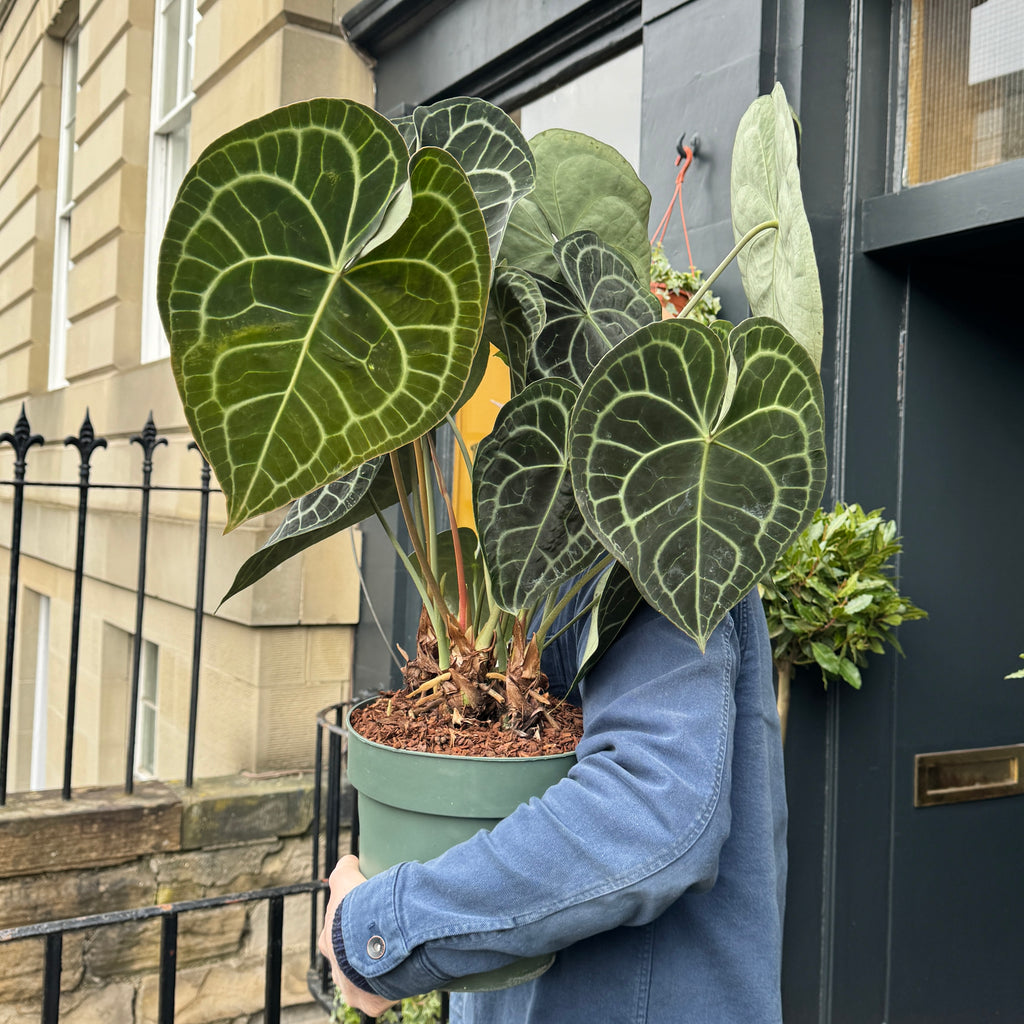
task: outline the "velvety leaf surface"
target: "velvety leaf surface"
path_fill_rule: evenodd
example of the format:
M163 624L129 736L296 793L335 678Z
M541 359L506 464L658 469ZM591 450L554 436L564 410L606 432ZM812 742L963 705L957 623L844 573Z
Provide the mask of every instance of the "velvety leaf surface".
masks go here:
M577 231L591 230L623 254L641 282L649 284L650 252L648 229L651 195L628 162L615 149L584 134L553 128L530 139L537 169L535 192L516 206L509 221L501 254L510 264L554 279L559 270L552 250L553 243Z
M498 350L509 369L512 394L518 394L526 386L528 369L532 353L546 321L544 297L536 280L529 274L515 268L501 267L495 274L491 290L491 301L488 313L489 324L484 335Z
M337 480L302 497L291 505L281 523L262 547L243 563L222 602L257 582L275 568L293 556L321 541L374 515L374 506L384 511L398 500L394 478L389 465L389 456L376 457ZM406 446L399 454L408 487L415 470L411 447Z
M562 276L558 282L542 277L536 279L545 304L545 321L531 349L528 380L537 380L552 376L565 378L581 386L602 356L621 340L640 327L660 319L662 307L646 285L642 285L627 262L592 231L576 232L556 243L552 250Z
M481 99L459 97L416 108L413 115L419 146L435 146L452 154L465 171L479 203L487 225L492 257L496 259L510 214L515 204L534 189L535 163L531 150L517 125L498 107Z
M533 383L501 408L492 433L479 444L474 465L473 482L474 511L496 601L503 608L514 612L529 606L569 578L591 560L598 545L585 524L574 497L565 459L566 428L579 389L568 381L553 379Z
M438 149L422 149L409 164L410 213L401 226L380 245L368 245L406 176L406 146L391 124L364 106L345 100L320 100L288 106L240 127L209 147L186 178L171 213L161 251L157 297L171 349L171 362L192 432L217 476L228 503L228 528L331 482L374 456L395 449L436 425L455 404L468 377L483 319L490 264L486 229L468 181L453 157Z
M646 599L703 646L719 621L758 581L814 513L824 488L825 470L821 385L806 352L778 323L762 317L741 322L729 339L738 374L728 407L722 407L729 388L729 351L717 333L691 320L668 320L641 329L606 355L582 390L570 427L570 467L577 498L590 528L627 568Z
M781 84L776 85L771 95L759 97L746 111L738 126L733 153L731 180L731 199L734 234L737 241L753 227L768 220L778 220L779 229L762 232L740 252L737 261L753 316L769 316L784 324L811 357L816 368L820 366L823 331L822 299L812 239L801 195L796 139L791 110Z

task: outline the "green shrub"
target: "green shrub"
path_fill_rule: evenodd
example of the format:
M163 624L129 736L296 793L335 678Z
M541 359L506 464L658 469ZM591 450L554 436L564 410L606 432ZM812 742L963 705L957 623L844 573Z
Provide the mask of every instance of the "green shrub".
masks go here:
M402 1000L400 1006L390 1009L376 1019L381 1024L439 1024L441 1012L441 1000L440 993L436 991ZM363 1018L358 1011L346 1005L341 997L340 990L336 989L333 1013L331 1017L331 1024L361 1024Z
M843 679L858 690L862 684L860 669L866 665L868 653L882 653L887 644L902 653L894 630L903 622L926 617L926 613L898 591L894 577L894 559L902 549L894 521L881 518L881 509L865 513L858 504L839 505L831 512L817 510L810 524L780 558L761 588L778 679L779 708L784 730L790 677L794 666L815 664L820 669L824 685Z

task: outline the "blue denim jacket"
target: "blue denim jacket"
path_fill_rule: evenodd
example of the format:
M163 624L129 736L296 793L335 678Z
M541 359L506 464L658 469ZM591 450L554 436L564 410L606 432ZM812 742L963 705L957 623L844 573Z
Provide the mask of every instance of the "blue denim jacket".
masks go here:
M585 732L569 776L495 826L426 864L400 864L360 885L345 898L336 922L349 962L379 994L395 998L444 986L448 979L497 967L518 956L558 952L553 967L534 981L503 991L452 996L452 1024L550 1024L597 1020L626 1024L773 1024L781 1021L779 981L786 860L786 815L781 748L765 619L756 591L734 608L709 640L705 653L666 620L644 605L581 687ZM583 621L545 650L544 667L556 689L572 680L587 636ZM385 939L383 957L371 959L366 943L377 934Z

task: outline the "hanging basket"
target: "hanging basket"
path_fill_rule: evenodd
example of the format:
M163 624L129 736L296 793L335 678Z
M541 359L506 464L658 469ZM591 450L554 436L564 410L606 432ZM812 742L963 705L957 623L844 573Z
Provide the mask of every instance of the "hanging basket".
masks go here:
M692 292L688 291L668 290L662 282L651 281L650 290L662 305L662 320L677 317L692 297Z

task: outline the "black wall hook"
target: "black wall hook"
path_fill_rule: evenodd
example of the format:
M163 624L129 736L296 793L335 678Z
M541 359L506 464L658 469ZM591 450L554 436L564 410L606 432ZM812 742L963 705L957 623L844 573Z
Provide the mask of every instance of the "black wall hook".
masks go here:
M689 147L693 156L696 157L698 154L700 142L700 138L698 134L694 133L689 144ZM676 149L679 156L685 159L686 155L684 144L686 137L685 131L679 138L676 145Z

